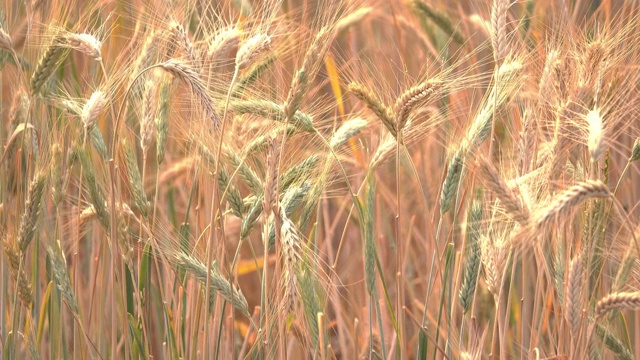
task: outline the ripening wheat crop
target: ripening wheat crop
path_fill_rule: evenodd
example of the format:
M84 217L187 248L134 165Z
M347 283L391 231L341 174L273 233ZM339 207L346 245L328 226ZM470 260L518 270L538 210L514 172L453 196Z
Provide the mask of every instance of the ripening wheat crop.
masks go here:
M640 354L640 156L640 5L639 1L469 0L148 0L4 1L0 11L0 347L4 359L633 359Z

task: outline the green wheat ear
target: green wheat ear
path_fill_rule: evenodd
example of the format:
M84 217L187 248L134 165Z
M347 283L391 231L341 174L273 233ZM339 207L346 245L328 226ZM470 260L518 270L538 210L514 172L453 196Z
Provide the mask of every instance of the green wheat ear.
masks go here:
M480 227L482 219L482 208L479 202L474 202L469 211L467 222L467 243L465 247L466 251L466 262L463 274L463 279L459 294L459 300L465 314L470 310L475 292L481 261L481 250L479 242L480 232Z

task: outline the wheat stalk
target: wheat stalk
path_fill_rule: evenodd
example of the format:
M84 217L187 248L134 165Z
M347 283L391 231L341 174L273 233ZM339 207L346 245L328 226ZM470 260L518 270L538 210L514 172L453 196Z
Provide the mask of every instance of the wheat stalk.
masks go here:
M293 214L294 210L304 203L306 197L308 196L313 184L309 181L306 181L298 186L293 186L289 188L285 191L281 197L280 204L280 216L287 218Z
M276 128L275 130L262 135L257 136L250 141L246 147L247 149L247 156L253 155L266 149L267 141L270 138L277 135L282 132L282 129ZM291 136L297 132L296 128L291 125L287 125L286 134L285 134L287 139L291 138Z
M481 248L481 258L484 268L485 277L487 288L492 295L495 303L499 304L506 275L506 271L509 267L509 263L511 259L510 252L512 248L505 234L492 233L480 235L479 241Z
M563 104L557 112L554 131L553 146L551 162L549 174L551 179L555 178L557 175L562 173L567 161L567 157L566 153L572 145L570 140L567 135L568 131L566 124L568 115L570 112L571 101L568 101Z
M612 291L616 292L621 289L626 285L629 276L634 265L636 261L636 256L634 255L634 251L635 247L632 245L636 242L632 239L630 244L619 266L616 276L612 285Z
M637 161L639 158L640 160L640 137L638 138L636 138L633 145L630 157L628 161L630 162Z
M231 180L227 172L224 167L220 167L218 173L218 186L221 194L225 194L225 200L229 203L233 213L240 218L242 218L246 207L245 206L243 200L237 187L231 184ZM216 160L213 154L206 147L199 144L202 152L208 160L210 164L215 167Z
M242 76L238 78L232 93L232 97L238 97L247 87L253 83L274 64L278 57L274 55L267 55L258 63L253 66L245 72Z
M516 80L523 71L523 65L519 60L507 61L499 67L495 75L494 82L488 97L481 108L475 116L471 125L467 131L467 134L461 146L463 151L468 152L472 151L481 145L491 134L494 116L502 105L518 88L518 84Z
M140 53L133 66L132 79L144 69L151 65L153 58L157 51L157 47L160 39L159 32L152 30L150 34L146 36L145 40L142 45Z
M558 95L561 93L559 89L561 78L562 62L560 58L560 51L556 50L552 50L547 53L544 67L539 82L538 93L541 99L545 99L551 95ZM550 99L555 99L555 96L551 96Z

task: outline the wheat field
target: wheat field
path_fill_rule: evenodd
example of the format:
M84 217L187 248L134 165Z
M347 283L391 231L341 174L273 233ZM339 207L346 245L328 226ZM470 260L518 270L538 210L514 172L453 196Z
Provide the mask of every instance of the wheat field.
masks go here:
M640 185L640 2L633 0L467 0L149 0L4 0L0 13L0 244L0 348L3 359L634 359L640 352Z

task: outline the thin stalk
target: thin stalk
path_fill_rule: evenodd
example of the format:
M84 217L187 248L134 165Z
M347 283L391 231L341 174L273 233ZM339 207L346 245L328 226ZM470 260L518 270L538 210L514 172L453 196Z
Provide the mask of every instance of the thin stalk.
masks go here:
M403 141L403 128L397 129L396 154L396 215L395 219L396 225L396 243L397 255L396 264L397 272L396 274L398 283L397 285L398 289L396 311L397 311L398 327L398 338L400 353L400 357L402 360L407 352L406 344L403 340L404 332L404 311L402 311L404 304L404 284L403 280L404 266L404 247L402 243L401 224L401 207L400 184L400 151Z
M227 112L232 89L237 78L239 70L239 66L236 66L232 80L230 84L226 99L226 101L221 124L219 144L216 154L216 159L213 176L213 186L211 202L212 207L211 212L210 223L211 229L209 241L206 245L207 270L206 283L206 289L205 304L209 305L210 297L211 267L211 252L213 244L217 239L217 234L215 226L215 220L217 217L220 206L220 199L218 196L218 180L220 164L220 157L222 153L222 146L225 132ZM205 346L205 358L209 358L209 346ZM205 326L205 338L208 338L209 334L209 326ZM225 251L223 249L221 262L224 262L224 255ZM222 220L219 224L222 230ZM222 323L223 319L220 320Z

